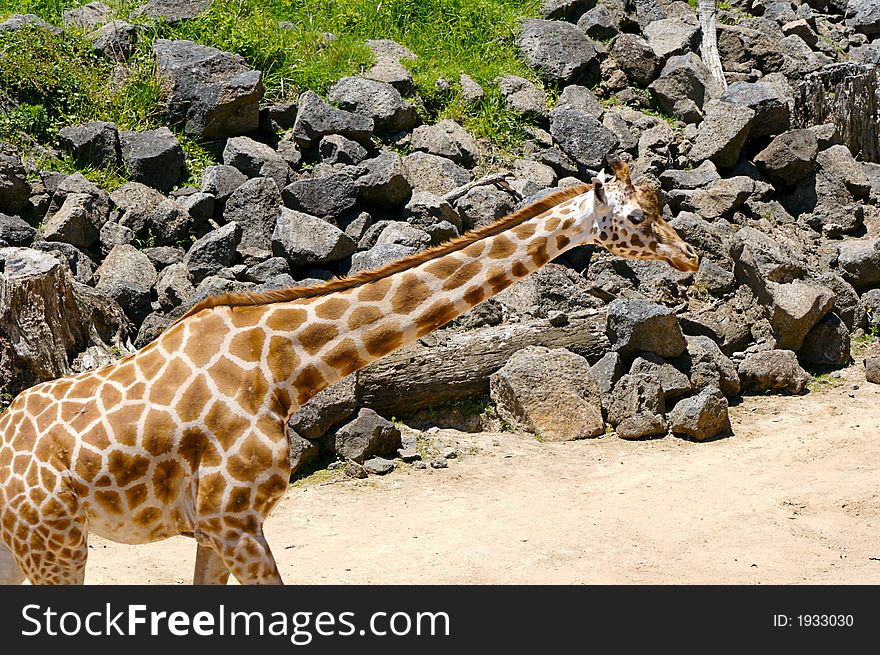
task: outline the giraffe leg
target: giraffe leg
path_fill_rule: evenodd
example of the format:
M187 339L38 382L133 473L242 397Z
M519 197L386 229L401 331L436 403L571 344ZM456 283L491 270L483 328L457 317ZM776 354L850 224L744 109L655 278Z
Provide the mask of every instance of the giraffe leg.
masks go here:
M0 540L0 585L18 585L22 583L26 577L24 573L18 565L11 551Z
M230 574L229 570L223 562L221 558L210 545L198 544L193 582L194 585L223 585L227 584Z
M227 528L219 534L205 533L220 559L227 569L242 585L279 585L283 584L270 548L263 534L261 521L256 524L253 520L245 521L251 529ZM241 524L241 519L235 517L232 522Z

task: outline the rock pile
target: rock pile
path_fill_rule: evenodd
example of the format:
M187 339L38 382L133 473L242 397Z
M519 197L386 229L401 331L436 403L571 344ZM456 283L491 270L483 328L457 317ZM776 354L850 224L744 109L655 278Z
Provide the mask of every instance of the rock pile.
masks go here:
M131 181L109 194L82 176L43 170L6 143L0 146L0 391L10 395L41 379L87 368L154 339L175 318L205 296L231 291L276 289L374 268L489 223L556 187L584 180L614 152L631 161L635 176L660 190L664 216L701 254L701 269L691 276L657 263L625 261L591 247L580 248L455 322L450 330L480 331L521 324L515 335L560 329L584 311L607 317L603 332L581 353L546 349L557 343L530 336L526 348L476 379L467 392L491 393L504 420L551 440L603 435L606 423L627 439L674 433L701 440L728 432L727 399L743 392L801 392L808 378L803 366L841 366L850 362L850 339L878 326L880 163L867 161L850 126L829 111L826 122L808 122L803 107L806 85L835 79L835 67L846 65L848 81L828 90L829 103L855 76L878 89L880 18L873 0L826 3L736 0L721 15L718 44L728 88L713 80L699 54L700 28L692 7L682 1L547 2L542 19L524 19L517 43L535 78L562 89L554 108L539 84L511 74L494 81L508 106L537 125L519 155L506 161L507 183L449 193L487 172L486 148L454 120L421 125L419 96L400 60L416 56L393 41L370 42L378 61L366 75L339 79L325 99L309 90L283 106L264 103L261 74L239 56L188 41L157 40L152 47L157 69L167 84L164 127L133 133L103 121L72 125L61 131L60 142L76 162L90 167L124 167ZM335 452L358 464L401 448L399 432L366 407L357 375L312 401L290 423L295 469L324 452ZM124 63L139 32L96 2L65 14L64 30L85 29L103 54ZM223 162L208 168L195 186L179 186L187 159L173 129L196 138L218 140ZM170 21L191 19L212 4L153 0L137 11ZM62 33L36 16L15 15L0 25L0 31L35 25ZM42 315L26 317L28 292L50 299ZM460 91L473 100L485 91L464 73Z

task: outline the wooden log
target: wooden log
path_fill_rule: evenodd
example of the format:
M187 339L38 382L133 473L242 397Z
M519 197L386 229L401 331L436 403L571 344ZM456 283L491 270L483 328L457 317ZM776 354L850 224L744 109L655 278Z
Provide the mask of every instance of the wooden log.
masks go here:
M488 396L489 376L502 367L513 353L527 346L536 345L551 348L565 348L583 356L592 364L602 357L610 347L605 332L605 309L579 312L570 316L567 324L555 326L545 319L482 328L465 332L449 331L437 332L366 367L357 373L357 393L360 404L386 415L406 416L422 409L466 398Z
M717 11L716 0L698 0L698 13L702 35L701 52L702 58L712 76L724 91L728 87L724 73L717 45L717 26L716 15Z
M877 67L851 62L828 65L819 71L810 74L799 84L795 94L794 124L798 127L805 127L833 122L837 127L841 142L848 147L856 158L865 161L880 162L880 72Z

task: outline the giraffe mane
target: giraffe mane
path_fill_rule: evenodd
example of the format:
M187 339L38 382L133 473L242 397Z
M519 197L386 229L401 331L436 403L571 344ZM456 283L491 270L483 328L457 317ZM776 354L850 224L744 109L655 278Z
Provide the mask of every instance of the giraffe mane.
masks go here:
M308 287L293 287L262 292L230 292L205 298L196 304L177 319L175 324L206 309L222 306L254 306L317 297L361 286L390 276L428 261L462 249L479 240L495 235L543 213L565 201L588 192L594 185L585 183L557 191L542 199L504 217L492 224L466 233L454 239L390 263L374 270L364 271L345 277L333 279L322 284Z

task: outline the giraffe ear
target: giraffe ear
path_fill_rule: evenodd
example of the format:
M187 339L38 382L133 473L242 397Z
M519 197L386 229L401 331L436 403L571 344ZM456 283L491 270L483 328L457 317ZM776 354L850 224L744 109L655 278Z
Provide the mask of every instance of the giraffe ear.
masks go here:
M604 204L605 204L606 200L603 181L598 177L593 177L592 181L595 200Z

